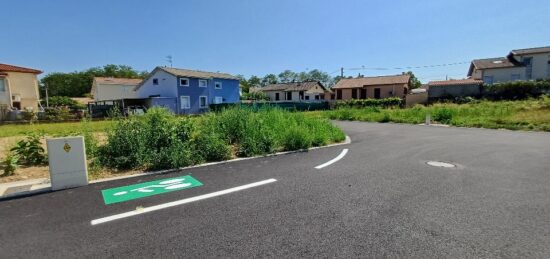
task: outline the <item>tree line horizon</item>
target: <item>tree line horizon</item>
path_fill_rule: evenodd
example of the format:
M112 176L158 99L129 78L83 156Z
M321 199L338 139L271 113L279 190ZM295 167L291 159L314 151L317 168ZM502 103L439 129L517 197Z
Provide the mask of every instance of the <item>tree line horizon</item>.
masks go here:
M145 78L150 73L147 71L139 71L127 65L119 65L109 64L101 67L94 67L79 71L69 72L55 72L49 73L40 80L41 97L45 97L45 88L47 87L49 96L87 97L91 97L90 93L94 77L134 78ZM285 70L276 75L272 73L267 74L262 77L254 75L247 78L243 75L236 75L239 80L243 92L247 93L251 87L263 87L271 84L313 81L319 81L325 86L329 88L333 87L342 77L340 75L332 77L329 73L317 69L307 71L297 72L290 70ZM405 72L411 75L411 88L417 88L421 86L421 82L416 78L412 71ZM353 78L351 75L343 78Z

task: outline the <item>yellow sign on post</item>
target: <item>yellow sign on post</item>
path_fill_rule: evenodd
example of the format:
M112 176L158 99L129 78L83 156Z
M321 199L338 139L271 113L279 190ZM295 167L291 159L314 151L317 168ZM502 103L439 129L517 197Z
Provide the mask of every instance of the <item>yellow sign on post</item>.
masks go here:
M47 145L50 176L52 190L57 190L88 185L88 180L87 167L85 151L84 138L79 136L80 137L72 137L47 139Z

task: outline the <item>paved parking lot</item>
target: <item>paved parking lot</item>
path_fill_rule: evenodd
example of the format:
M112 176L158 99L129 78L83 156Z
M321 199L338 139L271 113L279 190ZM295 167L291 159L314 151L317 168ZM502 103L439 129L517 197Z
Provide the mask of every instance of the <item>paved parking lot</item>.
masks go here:
M93 184L85 187L0 202L0 246L4 257L169 257L404 257L550 257L550 134L544 133L351 122L337 122L352 139L352 144L286 155L248 160L181 171L163 175L154 175ZM182 189L106 205L101 190L153 181L155 185L172 184L181 176L191 176L201 183ZM427 161L441 161L456 165L452 168L428 166ZM140 188L129 187L112 193L129 192ZM331 164L315 169L331 160Z

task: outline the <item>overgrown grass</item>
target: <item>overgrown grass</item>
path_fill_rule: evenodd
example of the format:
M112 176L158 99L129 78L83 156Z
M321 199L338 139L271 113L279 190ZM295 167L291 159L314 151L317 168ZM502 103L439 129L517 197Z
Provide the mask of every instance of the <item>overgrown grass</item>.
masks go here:
M235 156L245 157L266 154L284 150L298 150L344 140L345 136L343 132L334 126L327 119L307 117L302 113L295 113L273 108L267 108L256 111L244 108L234 108L215 113L210 113L197 117L176 117L163 108L152 108L143 116L117 120L107 134L107 143L99 148L97 153L99 163L107 168L126 169L144 168L151 169L159 169L174 168L196 164L204 162L225 160Z
M81 127L81 122L61 122L59 123L45 123L23 124L10 124L0 125L0 137L22 136L30 132L42 132L48 135L53 136L61 136L70 135L74 133L78 133ZM106 120L104 121L92 121L87 124L90 132L104 132L113 122Z
M501 128L516 130L550 131L550 97L545 96L537 99L531 99L519 101L478 101L466 104L462 104L442 103L429 106L418 105L414 107L405 109L397 108L390 108L386 109L378 108L344 108L335 110L308 112L307 115L311 117L318 117L336 120L349 120L379 122L391 122L416 124L423 123L427 114L430 114L433 120L440 123L458 126L488 128L496 129Z

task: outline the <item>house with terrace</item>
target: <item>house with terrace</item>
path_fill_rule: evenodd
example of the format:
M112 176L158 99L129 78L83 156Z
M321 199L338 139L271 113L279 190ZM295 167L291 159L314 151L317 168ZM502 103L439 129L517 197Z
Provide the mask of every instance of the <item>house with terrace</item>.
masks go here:
M393 75L369 77L360 76L356 78L341 78L332 89L335 93L336 100L363 99L371 98L378 99L393 97L405 98L410 88L410 80L411 78L409 74L404 73L399 75Z
M232 75L226 73L212 72L175 68L162 67L158 66L145 79L134 88L136 98L148 99L148 106L162 106L167 108L177 114L195 114L204 112L209 110L209 104L236 103L240 102L240 88L239 79Z
M512 50L506 57L502 57L483 59L477 59L472 61L468 72L468 76L477 80L483 80L484 84L489 84L512 81L523 80L550 79L550 46L546 47L542 47Z
M307 81L303 82L298 82L275 84L268 85L264 87L254 88L250 90L253 92L262 92L266 94L269 98L271 102L318 102L323 101L330 96L331 91L325 87L318 81Z

